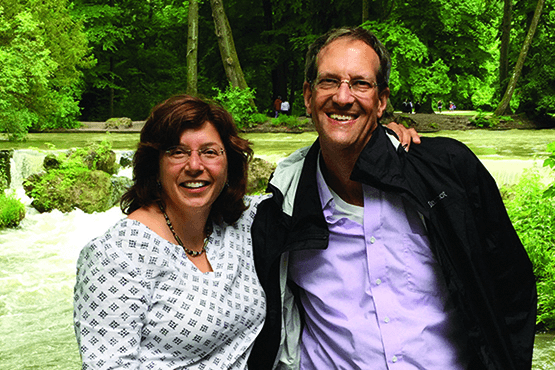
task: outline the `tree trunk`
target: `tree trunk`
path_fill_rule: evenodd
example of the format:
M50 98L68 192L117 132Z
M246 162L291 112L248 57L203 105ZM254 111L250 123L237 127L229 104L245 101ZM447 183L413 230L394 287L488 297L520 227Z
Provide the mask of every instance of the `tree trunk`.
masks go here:
M518 80L522 71L525 59L530 46L539 21L545 0L538 0L535 12L526 37L517 61L515 68L503 97L494 113L497 116L508 114L510 110L510 101L514 92Z
M362 22L360 23L364 23L369 20L369 0L362 0Z
M249 87L248 86L240 65L233 39L232 31L227 17L224 8L222 0L210 0L211 9L215 27L215 31L218 41L220 53L226 75L232 86L243 90ZM256 109L255 102L251 98L250 105Z
M500 60L499 74L500 90L502 92L506 91L508 82L509 68L509 60L508 56L510 47L510 37L512 17L512 0L504 0L504 9L501 30Z
M114 57L110 55L109 60L109 68L110 74L111 84L109 92L109 118L113 118L114 116L114 98L115 94L114 87L115 80L114 75Z
M192 95L197 95L198 67L198 4L197 0L189 0L188 19L187 55L186 59L187 67L187 94Z

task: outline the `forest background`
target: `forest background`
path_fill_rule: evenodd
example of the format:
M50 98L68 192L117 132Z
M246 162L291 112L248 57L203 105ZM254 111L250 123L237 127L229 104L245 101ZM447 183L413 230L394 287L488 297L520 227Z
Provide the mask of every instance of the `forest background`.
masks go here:
M279 96L291 103L293 115L303 115L302 90L305 51L308 45L319 35L333 27L362 25L374 31L392 54L391 106L399 109L403 100L421 101L423 112L431 112L437 100L456 102L457 109L493 111L502 99L524 45L527 53L508 108L503 113L522 113L538 121L555 112L555 0L464 0L453 2L446 0L279 0L194 0L0 0L0 132L7 133L11 140L24 139L26 132L78 127L81 121L104 121L112 117L128 117L134 120L144 120L153 106L175 93L190 92L219 99L229 109L244 110L247 115L258 113L269 115L275 98ZM541 15L532 38L526 37L539 6ZM252 119L241 115L238 125L249 125Z

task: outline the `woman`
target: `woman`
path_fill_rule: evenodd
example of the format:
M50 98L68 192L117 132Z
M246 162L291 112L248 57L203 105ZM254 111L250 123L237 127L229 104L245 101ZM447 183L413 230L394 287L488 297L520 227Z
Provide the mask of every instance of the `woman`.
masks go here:
M255 338L262 326L265 316L265 297L253 267L250 226L260 198L244 198L247 178L247 164L253 153L247 141L239 137L230 115L224 109L190 96L182 95L167 100L154 108L143 129L134 159L134 184L121 200L122 209L126 216L102 236L91 241L82 251L78 260L74 304L74 323L84 369L244 369Z

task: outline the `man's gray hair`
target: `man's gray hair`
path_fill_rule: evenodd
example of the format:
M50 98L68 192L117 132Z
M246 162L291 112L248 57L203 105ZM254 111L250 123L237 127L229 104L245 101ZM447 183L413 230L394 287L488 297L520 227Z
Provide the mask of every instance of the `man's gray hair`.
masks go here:
M343 28L332 29L325 34L317 38L310 46L306 55L305 70L305 79L309 84L313 85L317 79L318 69L318 54L322 49L334 41L340 38L347 38L353 40L360 40L364 42L374 49L378 56L380 61L380 67L377 76L378 91L380 92L388 86L391 67L391 61L389 53L385 47L372 32L360 27L354 28L343 27Z

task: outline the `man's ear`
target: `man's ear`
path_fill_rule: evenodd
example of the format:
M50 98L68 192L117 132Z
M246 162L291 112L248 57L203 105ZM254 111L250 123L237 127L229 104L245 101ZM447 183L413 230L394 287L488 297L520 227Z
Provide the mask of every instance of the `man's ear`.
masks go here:
M311 85L306 80L303 85L303 91L304 101L306 109L307 114L311 116L311 104L312 94L313 94Z
M379 101L379 106L377 114L377 118L381 118L386 109L387 105L387 102L390 95L390 91L389 88L386 88L380 92L378 97Z

